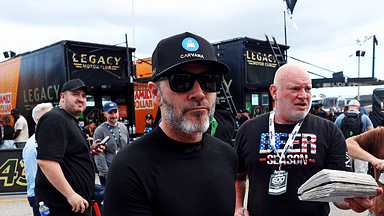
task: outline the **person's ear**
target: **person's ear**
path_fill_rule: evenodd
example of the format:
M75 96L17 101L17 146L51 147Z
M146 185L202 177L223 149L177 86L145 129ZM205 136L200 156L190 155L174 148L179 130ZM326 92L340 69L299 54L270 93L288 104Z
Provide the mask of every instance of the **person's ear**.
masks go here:
M156 83L152 82L148 82L149 91L150 91L152 95L152 99L154 103L160 107L162 106L160 92L159 88L160 88Z
M273 84L270 86L270 92L272 97L275 102L277 98L277 86Z

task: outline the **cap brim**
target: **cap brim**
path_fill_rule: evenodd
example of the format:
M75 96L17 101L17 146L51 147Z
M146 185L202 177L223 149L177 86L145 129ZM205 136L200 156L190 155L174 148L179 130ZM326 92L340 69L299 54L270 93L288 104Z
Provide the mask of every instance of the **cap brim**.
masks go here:
M79 89L83 89L87 92L85 93L90 93L90 89L88 87L84 86L82 87L76 87L71 89L65 90L68 91L74 91Z
M152 77L152 81L156 81L161 77L163 77L173 72L172 69L173 69L182 65L187 64L198 64L206 66L210 69L210 73L217 74L227 74L229 71L230 70L228 66L225 64L221 62L212 60L199 60L193 59L195 60L184 61L180 63L172 65L172 66L165 69L159 73Z
M106 110L103 112L110 112L112 110L118 110L118 108L113 108L111 109Z

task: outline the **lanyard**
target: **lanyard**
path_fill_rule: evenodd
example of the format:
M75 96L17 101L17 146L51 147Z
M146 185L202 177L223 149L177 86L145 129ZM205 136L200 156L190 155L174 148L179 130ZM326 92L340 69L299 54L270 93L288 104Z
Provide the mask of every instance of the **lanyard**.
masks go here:
M105 123L108 127L110 131L113 136L118 147L120 147L119 144L118 140L110 125L106 122ZM121 131L119 125L117 124L119 134L119 138L120 142L121 140L122 135L121 137Z
M279 171L281 171L282 161L289 148L290 148L293 146L293 142L303 122L304 118L299 121L295 126L291 134L288 135L289 137L281 154L280 156L279 154L276 147L275 129L274 124L274 118L275 112L273 111L271 111L269 118L269 130L270 144L276 153L279 158Z

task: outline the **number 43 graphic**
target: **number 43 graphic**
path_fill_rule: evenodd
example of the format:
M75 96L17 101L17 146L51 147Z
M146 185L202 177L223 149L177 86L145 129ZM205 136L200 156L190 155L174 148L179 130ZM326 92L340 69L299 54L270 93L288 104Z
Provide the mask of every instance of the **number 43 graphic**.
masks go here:
M2 181L4 181L3 186L6 187L10 187L15 185L13 184L16 184L20 186L27 186L27 183L25 177L25 173L23 160L15 159L8 159L6 162L1 165L0 170L0 185ZM18 171L18 168L22 168L21 172Z

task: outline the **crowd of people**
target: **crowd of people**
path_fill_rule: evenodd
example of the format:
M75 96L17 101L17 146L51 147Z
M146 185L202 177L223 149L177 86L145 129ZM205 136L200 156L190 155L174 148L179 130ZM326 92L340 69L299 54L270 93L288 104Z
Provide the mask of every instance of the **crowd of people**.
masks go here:
M59 106L55 107L48 103L38 104L31 113L37 126L35 134L25 140L24 129L25 119L16 108L11 113L15 122L14 127L10 126L10 116L6 116L1 120L2 145L14 148L23 148L26 178L28 183L28 199L35 215L39 215L38 205L42 200L48 207L52 215L92 215L91 209L97 170L101 184L105 189L103 208L103 216L136 215L233 215L237 216L260 215L328 215L330 211L329 202L305 202L298 200L297 189L310 177L323 169L330 169L347 171L360 170L359 165L348 167L348 154L356 159L369 162L373 165L377 181L384 167L383 128L374 129L368 117L360 112L360 104L356 99L349 102L348 112L338 116L334 122L329 120L330 113L316 105L311 113L311 79L306 69L301 65L288 63L279 68L269 89L275 104L273 111L251 118L247 109L239 110L236 117L216 103L216 94L219 90L223 75L229 72L229 67L216 59L213 47L205 38L186 32L160 40L152 55L152 79L148 84L154 103L160 108L161 122L155 125L152 114L146 115L146 135L130 143L129 132L124 124L120 122L119 110L116 102L109 102L103 105L103 113L106 121L97 126L90 120L83 129L79 123L78 118L86 108L86 96L91 91L80 79L68 80L61 89ZM356 197L333 203L336 207L361 212L368 210L370 215L383 215L384 209L383 186L380 182L376 197L364 198ZM247 179L249 183L247 205L244 204ZM105 146L99 142L109 136Z

